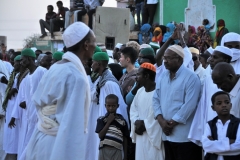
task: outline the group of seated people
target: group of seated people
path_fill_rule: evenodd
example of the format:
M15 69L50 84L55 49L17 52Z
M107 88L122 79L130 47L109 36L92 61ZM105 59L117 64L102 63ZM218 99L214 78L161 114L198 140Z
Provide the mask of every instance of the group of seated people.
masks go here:
M89 18L88 22L88 26L92 29L92 24L93 18L92 20L93 15L96 11L96 7L98 6L102 6L104 2L104 0L92 0L94 1L88 0L84 0L86 1L80 0L70 0L70 11L68 8L63 6L63 2L61 1L57 1L58 13L54 13L54 8L52 5L48 5L47 8L47 12L45 17L45 21L42 19L39 20L41 30L41 34L40 38L44 38L47 34L45 30L46 29L50 32L52 40L53 39L55 38L53 32L60 31L61 28L63 32L71 23L71 22L81 21L82 21L82 17L86 14L88 14L88 18ZM73 21L72 20L72 15L73 17Z

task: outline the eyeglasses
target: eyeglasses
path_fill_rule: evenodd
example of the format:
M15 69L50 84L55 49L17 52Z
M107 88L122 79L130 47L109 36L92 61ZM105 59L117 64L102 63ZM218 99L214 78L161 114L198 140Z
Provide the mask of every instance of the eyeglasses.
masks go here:
M175 58L179 58L179 56L163 56L163 60L170 61L168 60L173 60Z

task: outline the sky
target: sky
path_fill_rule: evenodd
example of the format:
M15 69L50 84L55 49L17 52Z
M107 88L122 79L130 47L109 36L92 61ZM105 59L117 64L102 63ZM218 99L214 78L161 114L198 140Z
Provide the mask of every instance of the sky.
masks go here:
M41 34L40 30L39 21L41 19L45 19L45 15L47 11L47 5L53 5L54 7L55 12L57 12L56 0L0 0L0 36L6 36L7 38L7 49L8 49L12 48L16 50L20 50L23 48L24 42L23 40L28 37L34 34ZM105 0L105 2L103 6L110 7L115 7L116 5L116 1L114 0ZM69 7L70 3L70 0L62 0L64 6Z

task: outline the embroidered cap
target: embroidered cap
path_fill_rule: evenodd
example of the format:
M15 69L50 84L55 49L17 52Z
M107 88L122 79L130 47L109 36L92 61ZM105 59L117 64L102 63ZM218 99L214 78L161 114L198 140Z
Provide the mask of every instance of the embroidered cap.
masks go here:
M156 68L153 64L149 63L145 62L147 63L140 64L142 65L139 67L144 68L154 71L155 72L156 72Z

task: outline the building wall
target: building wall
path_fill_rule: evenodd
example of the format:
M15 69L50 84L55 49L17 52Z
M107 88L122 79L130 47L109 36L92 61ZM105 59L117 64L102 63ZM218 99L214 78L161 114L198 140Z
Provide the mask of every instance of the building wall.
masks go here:
M239 19L240 11L240 0L230 0L232 1L226 0L212 0L214 5L216 6L216 20L220 19L224 19L226 24L226 28L228 28L230 32L235 32L240 33L240 17ZM188 4L188 0L160 0L158 1L163 1L163 20L162 20L164 25L171 21L182 22L180 21L185 21L184 17L185 13L185 8L187 8ZM160 18L160 13L159 9L157 13L156 11L155 20L161 23Z

